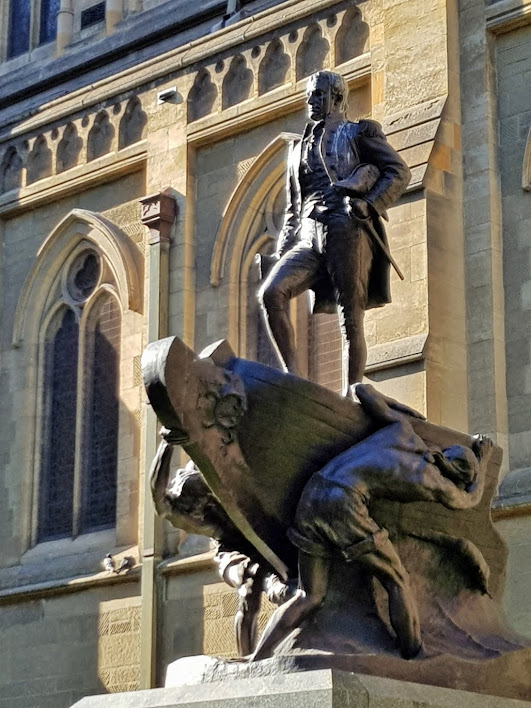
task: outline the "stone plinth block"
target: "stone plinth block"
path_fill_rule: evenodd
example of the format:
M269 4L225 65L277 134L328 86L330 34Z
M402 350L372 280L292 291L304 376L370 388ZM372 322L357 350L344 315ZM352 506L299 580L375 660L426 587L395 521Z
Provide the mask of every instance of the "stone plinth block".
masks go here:
M334 670L318 670L309 672L260 677L144 691L88 697L75 704L75 708L188 708L298 708L463 708L526 708L529 704L523 701L489 696L365 675L348 673Z
M187 685L237 681L267 677L283 677L297 673L305 673L309 676L326 671L345 673L366 679L371 675L382 679L410 682L414 686L425 683L427 688L447 688L471 695L482 694L486 700L493 696L510 699L531 701L531 651L525 648L513 652L493 654L491 659L465 659L449 654L428 657L423 653L409 661L388 654L348 653L344 650L334 654L317 649L293 649L294 640L284 643L291 647L291 651L284 650L272 658L254 662L235 659L228 660L209 656L192 656L179 659L168 665L165 686L175 688Z

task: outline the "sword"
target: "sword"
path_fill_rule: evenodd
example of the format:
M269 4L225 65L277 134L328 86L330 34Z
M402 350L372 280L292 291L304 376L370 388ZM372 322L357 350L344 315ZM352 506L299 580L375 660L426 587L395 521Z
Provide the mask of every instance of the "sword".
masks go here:
M378 245L385 256L394 269L401 280L404 282L405 278L401 270L391 254L388 248L378 233L374 226L370 231L371 235L374 240ZM336 186L341 186L339 185L333 185Z

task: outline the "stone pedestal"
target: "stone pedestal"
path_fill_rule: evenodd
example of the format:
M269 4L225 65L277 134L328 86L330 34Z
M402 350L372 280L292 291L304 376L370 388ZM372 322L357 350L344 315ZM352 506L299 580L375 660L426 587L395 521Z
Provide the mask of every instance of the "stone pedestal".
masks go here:
M75 704L75 708L395 708L484 708L529 708L528 702L418 684L379 677L327 669L306 672L223 681L206 684L192 685L127 693L88 697Z

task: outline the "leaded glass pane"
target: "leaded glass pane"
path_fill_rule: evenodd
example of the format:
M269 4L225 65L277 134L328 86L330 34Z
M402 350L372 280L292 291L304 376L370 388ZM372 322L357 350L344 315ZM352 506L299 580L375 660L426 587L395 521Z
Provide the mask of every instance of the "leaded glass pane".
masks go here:
M57 17L59 9L60 0L41 0L40 26L39 31L39 44L50 42L55 40L57 32Z
M12 58L29 51L31 15L31 0L11 0L10 5L8 47L8 58Z
M72 531L75 449L75 440L78 346L78 326L73 312L68 309L60 314L61 322L57 331L57 319L52 323L45 347L43 407L43 427L39 503L38 540L42 541L71 535Z
M108 527L115 524L119 404L118 389L120 331L120 315L118 304L110 298L101 305L92 335L88 337L86 394L86 413L84 417L85 435L83 450L84 465L81 522L81 531L86 532Z

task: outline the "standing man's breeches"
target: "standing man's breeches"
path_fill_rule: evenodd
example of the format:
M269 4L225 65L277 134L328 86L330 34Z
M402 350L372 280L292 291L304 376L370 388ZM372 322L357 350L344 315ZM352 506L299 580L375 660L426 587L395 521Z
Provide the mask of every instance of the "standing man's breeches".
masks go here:
M299 243L282 257L272 270L262 287L259 296L267 311L274 309L284 309L290 299L314 287L321 278L329 278L334 288L337 303L347 315L353 310L365 310L367 306L370 273L373 254L372 240L364 223L343 215L332 219L330 224L323 224L312 219L303 219L301 237Z
M368 302L369 283L373 257L373 243L367 229L372 225L370 219L364 222L354 218L348 220L344 217L335 219L328 225L325 252L326 266L334 287L338 306L343 310L346 317L353 311L366 311Z
M267 312L286 309L290 299L312 288L315 283L323 273L323 257L318 254L309 246L300 243L282 257L270 272L259 293L259 298L262 302Z
M369 231L373 221L362 222L342 213L331 215L327 225L310 218L302 219L300 242L278 261L267 278L259 294L267 315L267 321L280 356L288 371L299 375L299 366L297 361L294 332L289 319L289 300L310 289L315 289L321 279L328 288L336 302L343 339L343 369L345 383L352 384L362 379L366 361L366 348L363 329L364 313L368 303L369 283L373 257L373 246Z

